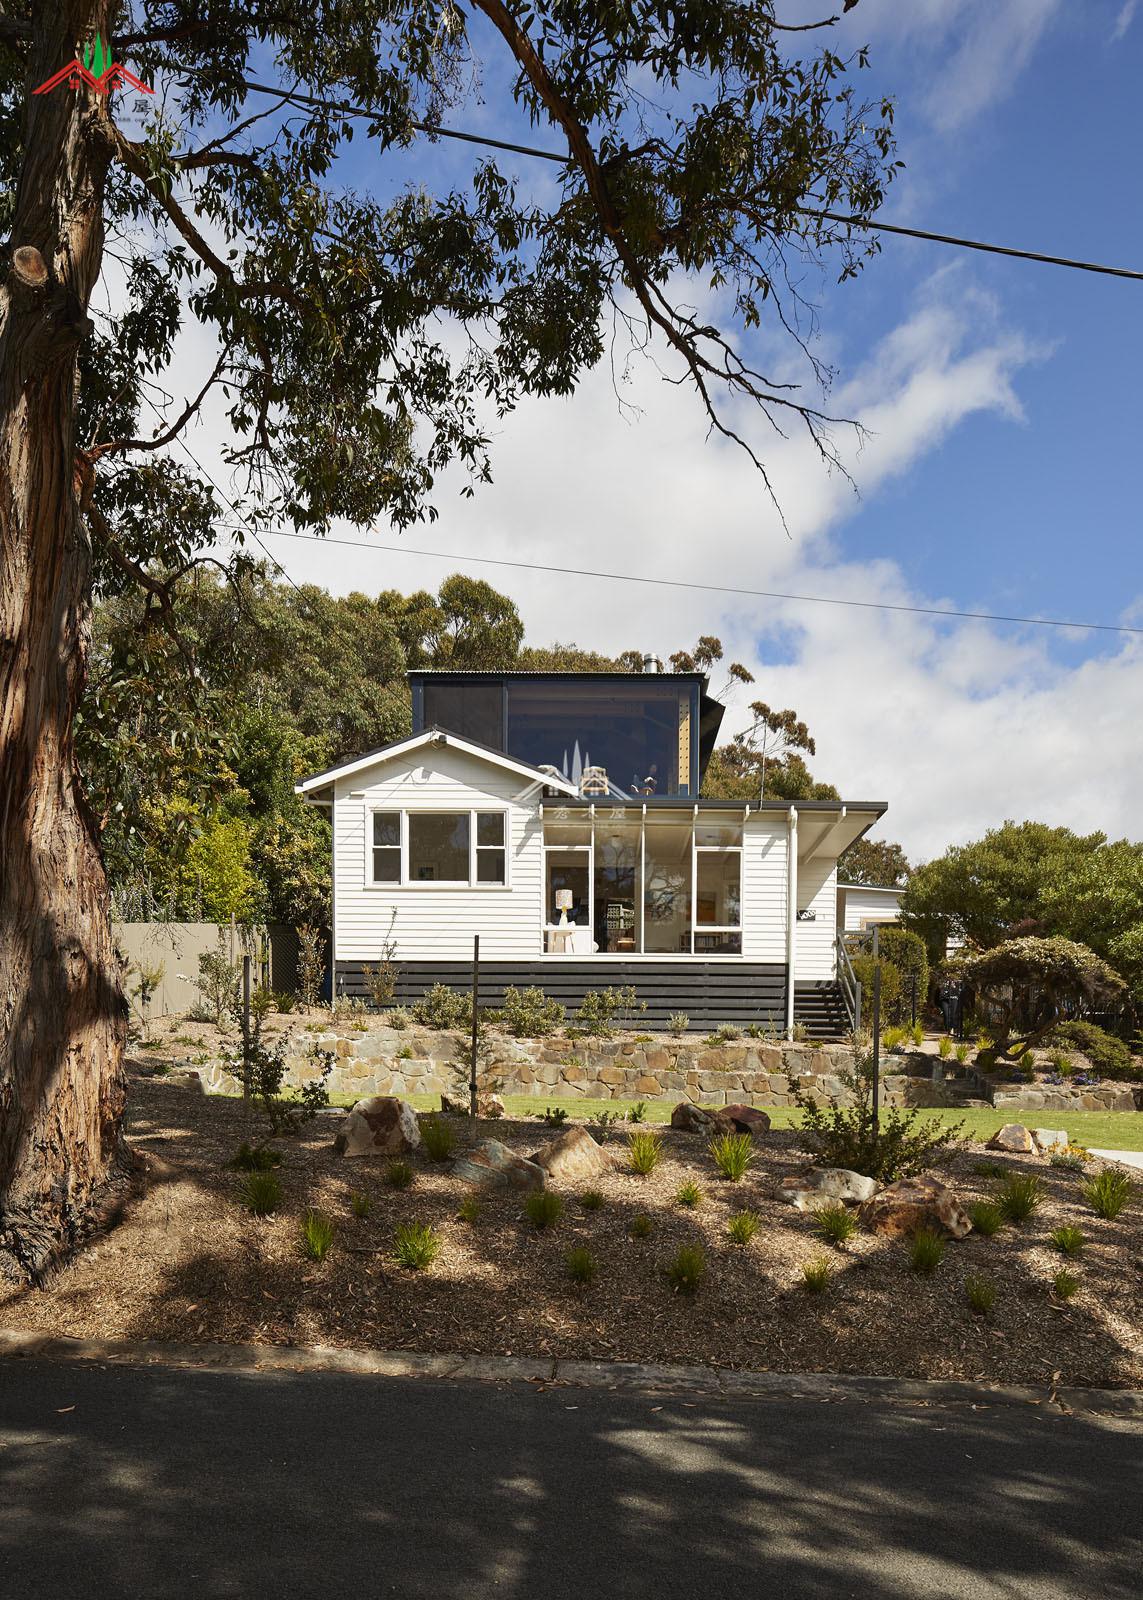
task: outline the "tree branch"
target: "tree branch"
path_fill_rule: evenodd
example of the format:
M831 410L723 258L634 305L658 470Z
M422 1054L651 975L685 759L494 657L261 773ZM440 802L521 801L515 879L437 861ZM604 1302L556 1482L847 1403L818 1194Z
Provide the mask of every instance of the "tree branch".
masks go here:
M105 455L120 454L133 450L149 451L161 448L175 440L189 421L199 410L207 394L216 382L230 353L229 344L222 352L206 382L196 397L188 402L178 419L164 432L149 439L121 437L101 445L93 443L83 452L92 464Z

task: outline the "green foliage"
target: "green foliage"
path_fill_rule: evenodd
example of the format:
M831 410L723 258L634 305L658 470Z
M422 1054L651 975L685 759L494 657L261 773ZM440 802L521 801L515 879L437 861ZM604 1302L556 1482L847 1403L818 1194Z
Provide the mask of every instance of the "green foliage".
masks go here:
M675 1293L691 1295L697 1291L706 1273L706 1255L702 1245L682 1245L666 1268L667 1281Z
M451 1123L434 1113L424 1117L420 1121L421 1141L427 1155L433 1162L443 1162L450 1158L456 1146L456 1133Z
M605 1203L603 1194L595 1189L589 1189L582 1192L580 1199L581 1206L588 1211L595 1211L601 1209Z
M1126 1174L1107 1168L1082 1186L1082 1194L1097 1215L1106 1220L1115 1220L1132 1199L1135 1187Z
M505 987L503 1001L499 1014L499 1025L514 1036L532 1038L548 1036L563 1025L565 1014L564 1006L554 999L548 999L541 988L534 986L522 990L513 985Z
M676 1202L679 1206L690 1209L694 1209L701 1205L704 1197L701 1187L692 1180L686 1180L679 1188L676 1193Z
M1064 1151L1066 1152L1054 1152L1050 1157L1050 1164L1053 1168L1074 1173L1082 1173L1085 1166L1085 1157L1080 1155Z
M370 1215L372 1208L372 1198L368 1193L356 1191L349 1196L352 1215L359 1220L364 1220Z
M297 1004L297 996L288 991L275 990L271 992L271 999L274 1010L282 1015L289 1015L295 1011Z
M975 1231L986 1237L991 1237L1000 1231L1004 1221L1004 1214L997 1203L986 1201L978 1201L969 1206L969 1214Z
M1052 1051L1048 1057L1049 1065L1062 1077L1067 1078L1073 1076L1075 1072L1075 1066L1070 1056L1060 1051ZM1025 1051L1020 1059L1020 1064L1026 1071L1030 1071L1034 1064L1034 1057L1032 1051Z
M899 1024L907 1013L908 999L904 992L901 972L892 962L882 959L880 963L880 1002L882 1023ZM874 974L877 965L868 949L860 949L850 955L855 977L862 987L862 1026L867 1030L872 1028L873 1008ZM897 1037L898 1044L905 1035L903 1028Z
M643 1100L639 1100L630 1107L627 1113L627 1120L633 1124L640 1124L645 1120L647 1109L647 1102Z
M388 1163L385 1172L385 1181L388 1186L397 1190L403 1190L410 1187L414 1179L414 1170L410 1163L401 1159L394 1159Z
M332 1052L321 1048L316 1041L311 1044L308 1055L311 1073L299 1088L285 1089L287 1039L282 1036L271 1046L263 1039L259 1015L249 1036L227 1051L223 1056L240 1079L253 1104L267 1119L270 1137L296 1133L329 1103L328 1081L335 1059Z
M706 1036L705 1043L713 1049L723 1044L734 1042L742 1037L742 1029L738 1025L729 1023L721 1025Z
M903 1021L910 1015L912 980L915 975L918 1011L925 1006L930 981L928 954L924 939L918 934L902 926L887 924L878 929L879 950L883 961L891 964L899 975L899 1020ZM883 981L883 1015L897 1015L888 1011L886 1006Z
M568 1113L567 1108L547 1106L541 1115L541 1119L549 1128L558 1129L564 1127L568 1120Z
M295 929L298 942L297 969L298 992L301 1002L308 1010L319 1006L325 970L325 955L326 941L319 928L308 924L302 924Z
M847 848L840 857L838 863L838 882L890 888L901 887L908 879L911 869L902 846L894 842L862 838Z
M634 987L628 985L616 988L610 987L601 991L589 990L585 992L576 1016L576 1027L585 1034L599 1037L611 1037L617 1027L629 1028L635 1015L646 1010L646 1002L639 1002Z
M1064 1225L1054 1230L1050 1236L1051 1243L1063 1255L1070 1258L1078 1257L1082 1253L1086 1240L1082 1229L1073 1225Z
M819 1256L804 1264L802 1270L803 1286L810 1293L821 1293L828 1287L833 1275L833 1266L827 1257Z
M256 1216L266 1216L276 1211L281 1203L282 1197L281 1183L275 1173L268 1171L253 1171L248 1173L243 1186L244 1199L249 1210Z
M481 1212L481 1207L479 1199L476 1195L467 1195L462 1199L458 1208L458 1220L470 1225L475 1225L479 1219Z
M252 1146L244 1140L239 1147L230 1165L238 1170L249 1171L271 1171L282 1163L282 1152L261 1145Z
M561 1195L549 1190L539 1190L527 1195L525 1202L525 1213L528 1219L538 1231L554 1225L562 1215L563 1201Z
M325 1213L311 1209L304 1214L301 1226L303 1249L308 1258L318 1262L323 1261L331 1248L334 1240L334 1226L332 1221Z
M628 1135L628 1164L634 1172L641 1176L646 1176L653 1172L661 1160L663 1152L660 1134L656 1131L639 1129Z
M399 1225L394 1234L394 1254L399 1265L411 1270L424 1270L431 1266L440 1253L441 1239L432 1227L426 1224L412 1222Z
M667 1024L668 1032L675 1036L685 1035L689 1027L689 1016L683 1012L676 1012L669 1016Z
M229 1021L240 1018L242 1003L242 980L240 971L231 960L227 951L223 931L219 928L215 950L203 951L197 960L198 972L191 980L201 996L201 1007L204 1020L212 1020L220 1029Z
M653 1231L653 1222L651 1217L645 1213L637 1213L632 1219L629 1225L628 1232L634 1238L642 1239L650 1236Z
M968 1061L970 1050L969 1043L962 1041L955 1046L954 1055L957 1063L963 1065Z
M719 1174L729 1182L739 1182L756 1159L752 1136L746 1132L727 1132L712 1139L708 1145L708 1151Z
M1087 947L1059 936L1014 938L978 954L961 958L956 964L965 981L992 1010L996 1043L1002 1049L1017 1028L1025 1043L1051 1030L1059 1013L1067 1008L1108 1006L1121 1001L1126 985L1105 961Z
M942 1035L939 1040L938 1047L938 1053L941 1060L946 1060L952 1055L953 1049L953 1040L947 1035Z
M945 1251L945 1240L939 1233L927 1228L918 1228L911 1237L909 1249L911 1269L918 1274L931 1275L943 1260Z
M1004 1219L1018 1225L1027 1220L1038 1208L1043 1198L1038 1176L1017 1172L1009 1172L1001 1179L996 1189L996 1203Z
M728 1220L727 1231L732 1242L741 1246L748 1245L758 1232L760 1227L760 1219L756 1212L744 1210L733 1214Z
M1065 1301L1071 1299L1081 1288L1081 1279L1066 1268L1061 1268L1055 1275L1053 1281L1053 1288L1058 1298Z
M591 1115L590 1120L593 1124L605 1130L618 1122L625 1120L623 1113L617 1110L603 1109Z
M470 992L456 992L441 982L431 986L411 1008L414 1020L424 1025L442 1031L460 1028L470 1028L472 1020Z
M811 1213L813 1223L817 1232L836 1246L841 1247L857 1233L857 1220L848 1208L839 1201L818 1206Z
M965 1290L968 1303L973 1312L979 1315L990 1315L997 1297L997 1288L995 1281L978 1274L968 1274L965 1280Z
M586 1247L578 1246L568 1251L565 1258L566 1269L569 1277L573 1282L582 1285L590 1284L597 1275L598 1266L590 1251Z
M1070 1045L1083 1054L1102 1075L1115 1079L1129 1079L1136 1075L1129 1048L1125 1042L1092 1023L1080 1019L1056 1024L1053 1028L1048 1043Z

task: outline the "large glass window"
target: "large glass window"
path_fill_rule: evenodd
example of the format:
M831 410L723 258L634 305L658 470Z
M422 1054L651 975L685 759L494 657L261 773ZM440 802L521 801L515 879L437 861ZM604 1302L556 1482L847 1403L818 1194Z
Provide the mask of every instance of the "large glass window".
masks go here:
M740 895L741 851L697 850L696 856L695 922L697 926L736 927L740 924Z
M606 772L606 787L602 791L621 796L686 794L690 792L693 740L693 686L641 680L638 674L609 683L518 679L508 679L508 753L534 766L551 765L578 786L589 766Z
M642 830L640 816L630 818L623 810L609 814L605 811L596 817L594 859L594 923L596 944L601 952L622 954L640 951L642 944L643 911L641 889Z
M428 678L424 684L423 722L425 727L437 726L498 750L503 749L503 687L501 683L435 681Z
M424 882L468 883L470 875L469 843L470 833L470 816L469 812L447 813L413 813L408 814L409 860L409 881L413 883Z
M692 820L688 817L685 822L648 817L644 832L644 951L648 953L691 954Z

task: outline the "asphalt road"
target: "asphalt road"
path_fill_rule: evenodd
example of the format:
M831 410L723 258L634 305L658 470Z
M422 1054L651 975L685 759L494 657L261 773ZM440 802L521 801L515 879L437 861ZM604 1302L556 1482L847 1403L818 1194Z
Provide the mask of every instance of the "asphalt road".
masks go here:
M561 1600L584 1597L816 1600L901 1600L1138 1598L1143 1590L1143 1428L1038 1409L931 1409L849 1401L687 1399L621 1392L346 1376L219 1373L0 1361L0 1593L15 1600L64 1597L401 1596L417 1600Z

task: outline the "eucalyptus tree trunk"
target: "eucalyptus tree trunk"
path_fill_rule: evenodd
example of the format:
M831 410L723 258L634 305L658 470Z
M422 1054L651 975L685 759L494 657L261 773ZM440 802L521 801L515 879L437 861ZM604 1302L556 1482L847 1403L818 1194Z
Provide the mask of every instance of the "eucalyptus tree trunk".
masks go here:
M91 554L82 511L83 476L76 467L77 350L90 329L86 308L102 262L104 193L109 154L107 97L63 83L45 96L30 95L97 32L110 35L112 0L63 0L37 7L29 65L26 135L6 282L0 283L0 1273L34 1279L81 1238L97 1214L119 1163L126 1013L111 934L107 883L93 821L78 782L72 730L84 685L90 626Z

